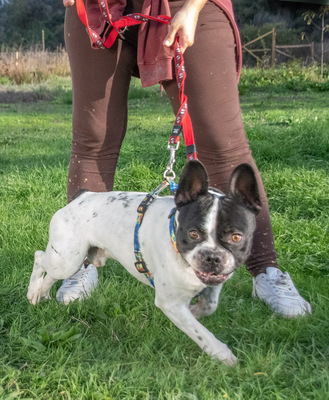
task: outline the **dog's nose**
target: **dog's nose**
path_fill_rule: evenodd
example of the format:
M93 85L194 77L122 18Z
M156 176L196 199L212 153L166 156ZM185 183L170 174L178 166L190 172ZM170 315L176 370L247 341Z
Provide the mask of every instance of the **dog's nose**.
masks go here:
M203 254L202 260L203 268L207 272L213 272L220 273L221 268L221 264L222 258L220 253L216 252L210 252L208 251Z
M218 254L214 254L210 255L208 254L205 258L206 263L216 265L219 263L221 258L220 258Z

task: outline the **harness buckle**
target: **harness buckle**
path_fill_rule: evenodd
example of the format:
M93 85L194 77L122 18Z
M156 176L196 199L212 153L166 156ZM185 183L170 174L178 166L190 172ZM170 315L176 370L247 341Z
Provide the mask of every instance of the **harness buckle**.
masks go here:
M141 261L137 261L135 262L135 266L138 272L143 273L148 273L149 271L146 266L146 264L142 259Z

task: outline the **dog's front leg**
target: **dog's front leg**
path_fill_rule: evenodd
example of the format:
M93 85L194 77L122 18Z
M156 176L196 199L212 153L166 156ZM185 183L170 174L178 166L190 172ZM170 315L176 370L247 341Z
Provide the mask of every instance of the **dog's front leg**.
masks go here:
M209 331L200 323L195 318L192 314L189 308L189 302L185 302L180 299L172 300L168 301L168 297L164 298L156 295L156 299L155 303L174 324L191 338L202 349L214 359L218 359L228 365L233 365L236 363L237 359L228 347L227 345L221 342Z

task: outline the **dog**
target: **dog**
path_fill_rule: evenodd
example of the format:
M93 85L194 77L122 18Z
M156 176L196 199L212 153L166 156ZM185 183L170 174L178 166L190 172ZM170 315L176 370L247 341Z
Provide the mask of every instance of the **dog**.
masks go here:
M191 160L183 169L175 196L159 196L149 205L139 232L140 247L143 254L143 259L153 280L155 288L155 303L174 324L185 333L210 356L232 366L237 360L226 344L222 343L197 320L201 317L212 314L216 310L223 283L230 279L237 268L244 263L250 253L255 225L255 218L261 207L257 183L253 169L247 164L240 164L231 174L227 195L208 187L208 177L204 166L197 160ZM117 192L95 193L86 191L54 215L50 223L49 240L46 251L36 251L34 264L27 295L29 302L34 305L42 298L49 298L50 287L58 280L69 278L78 271L86 257L96 266L104 265L108 258L117 259L135 278L151 286L150 280L136 269L134 253L134 234L137 208L145 197L145 193L131 192ZM174 207L176 245L177 249L173 246L168 229L169 223L168 216ZM198 301L192 307L189 302L198 295Z

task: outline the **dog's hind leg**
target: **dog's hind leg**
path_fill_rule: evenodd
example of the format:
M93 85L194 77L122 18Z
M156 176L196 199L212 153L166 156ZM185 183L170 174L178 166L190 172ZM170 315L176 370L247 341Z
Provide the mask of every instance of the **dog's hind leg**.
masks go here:
M49 291L51 287L57 280L48 275L44 276L46 272L43 265L43 261L46 254L42 251L35 251L35 259L32 273L30 279L27 296L28 299L31 304L34 305L39 302L42 297L49 298Z
M204 316L208 316L215 312L217 308L218 304L219 296L222 288L222 284L214 287L207 287L203 290L199 296L196 304L191 306L190 305L190 309L195 318L199 319Z
M40 251L36 251L35 253L33 270L31 275L29 284L28 289L27 297L30 303L34 305L38 302L40 301L40 292L45 273L45 270L42 265L42 259L44 255L44 252Z

